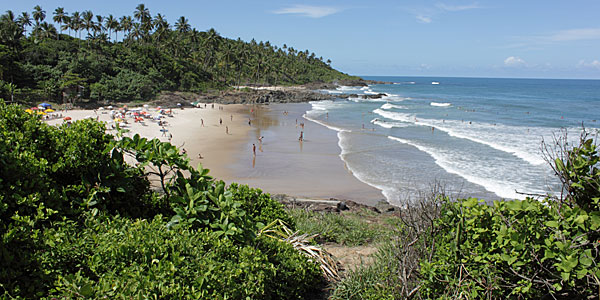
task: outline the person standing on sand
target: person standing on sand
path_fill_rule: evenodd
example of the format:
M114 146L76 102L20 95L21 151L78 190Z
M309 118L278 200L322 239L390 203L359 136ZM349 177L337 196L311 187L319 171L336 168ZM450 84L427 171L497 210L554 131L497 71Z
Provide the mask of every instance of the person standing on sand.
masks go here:
M303 140L303 132L302 130L299 138L299 141L302 142Z
M253 144L253 149L252 147L253 153L253 155L256 156L256 146L257 145Z
M222 118L220 118L219 123L221 126L223 122L222 119Z
M226 126L226 134L229 134L228 126Z
M248 121L248 125L251 126L251 120L249 117Z
M201 121L201 126L204 127L204 122L202 118Z
M233 115L231 113L230 118L230 120L233 121Z

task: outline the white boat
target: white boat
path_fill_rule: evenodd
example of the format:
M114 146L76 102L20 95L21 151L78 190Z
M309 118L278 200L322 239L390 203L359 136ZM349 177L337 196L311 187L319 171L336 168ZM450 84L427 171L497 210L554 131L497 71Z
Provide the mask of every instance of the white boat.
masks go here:
M438 85L441 83L434 81L430 83L433 85Z

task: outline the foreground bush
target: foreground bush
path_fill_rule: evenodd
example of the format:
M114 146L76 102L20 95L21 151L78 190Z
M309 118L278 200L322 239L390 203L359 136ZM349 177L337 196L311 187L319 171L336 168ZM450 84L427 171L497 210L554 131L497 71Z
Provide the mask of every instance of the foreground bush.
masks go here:
M240 245L228 239L223 239L209 231L198 231L181 228L165 230L166 222L159 217L149 220L134 220L118 217L90 217L83 229L72 222L66 222L55 228L46 231L42 241L45 246L38 254L43 274L55 280L47 298L67 298L80 296L90 298L144 298L150 296L162 299L276 299L297 299L310 293L318 284L320 275L318 267L287 244L274 240L257 240L254 245Z
M0 104L0 298L23 299L58 298L261 299L300 299L319 289L322 278L318 266L287 244L269 237L258 237L257 233L264 224L278 218L294 224L281 206L261 191L234 184L228 189L222 181L215 181L204 168L191 168L188 158L173 145L154 139L114 137L105 133L105 125L90 120L74 122L71 126L51 127L16 106ZM149 178L157 179L161 189L160 194L149 190ZM127 155L133 160L133 166L125 163Z

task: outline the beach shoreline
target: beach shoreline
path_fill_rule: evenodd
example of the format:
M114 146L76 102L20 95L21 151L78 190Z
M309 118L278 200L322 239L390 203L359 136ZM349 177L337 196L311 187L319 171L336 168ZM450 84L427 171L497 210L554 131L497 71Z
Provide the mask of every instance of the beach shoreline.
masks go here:
M127 131L126 136L137 134L150 139L157 138L162 141L170 141L181 150L185 149L193 167L197 167L200 163L204 169L210 169L210 175L229 184L235 182L262 189L266 193L316 199L328 199L349 200L368 205L376 205L385 199L379 190L360 181L353 176L339 156L340 150L336 133L318 124L305 120L302 116L310 106L306 103L300 104L279 104L273 105L200 103L197 108L172 109L161 120L167 121L160 126L156 120L146 119L142 122L135 122L133 118L126 118L127 124L120 123ZM70 117L74 121L86 118L92 118L105 123L109 133L114 133L110 109L105 108L97 110L69 110L60 112L63 118L45 121L52 126L65 122L64 117ZM137 109L153 115L158 115L159 110L147 105ZM300 131L306 132L307 138L301 142L297 136ZM300 128L300 123L304 123L304 128ZM253 143L256 150L256 155L253 151ZM263 136L262 142L258 139Z

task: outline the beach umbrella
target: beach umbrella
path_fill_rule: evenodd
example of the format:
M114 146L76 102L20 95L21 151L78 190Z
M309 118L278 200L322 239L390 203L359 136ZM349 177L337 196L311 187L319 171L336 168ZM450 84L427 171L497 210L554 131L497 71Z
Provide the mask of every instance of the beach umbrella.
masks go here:
M54 112L55 110L48 108L50 109L46 109L45 112Z
M26 109L25 112L32 114L34 111L31 109Z
M63 119L63 120L67 121L72 120L72 118L68 116Z
M42 111L38 111L37 114L40 115L46 115L46 113Z
M106 108L110 109L113 109L113 106L109 106Z
M29 108L32 110L38 110L38 107L31 107L33 108Z

